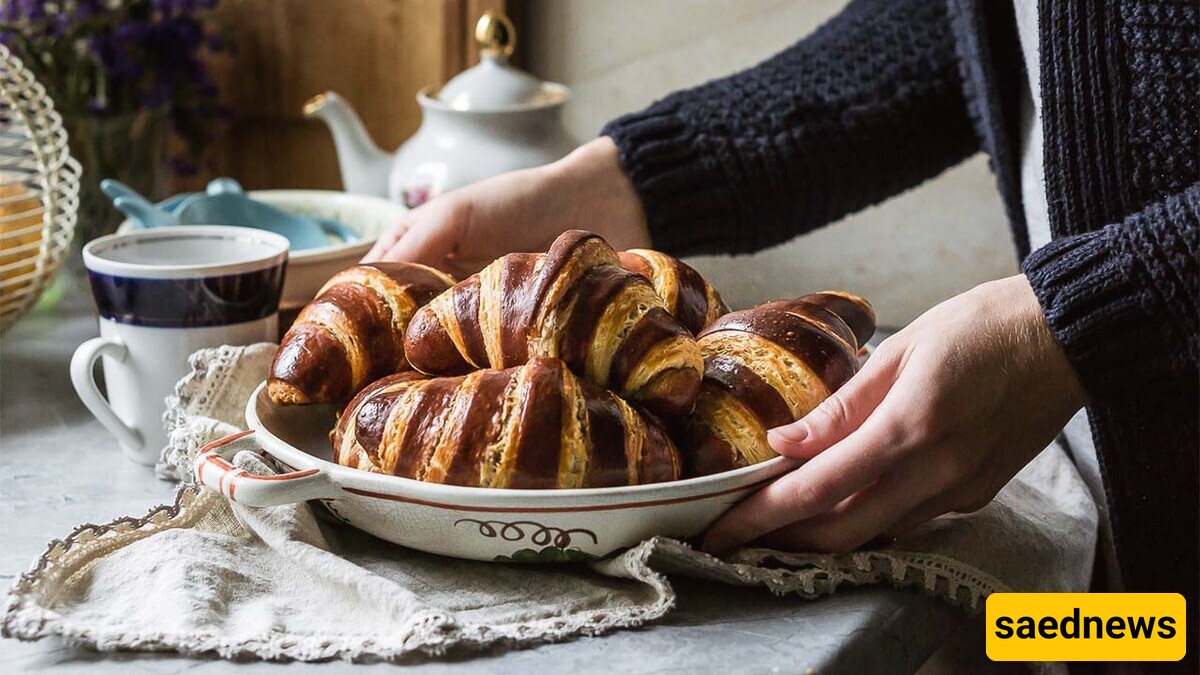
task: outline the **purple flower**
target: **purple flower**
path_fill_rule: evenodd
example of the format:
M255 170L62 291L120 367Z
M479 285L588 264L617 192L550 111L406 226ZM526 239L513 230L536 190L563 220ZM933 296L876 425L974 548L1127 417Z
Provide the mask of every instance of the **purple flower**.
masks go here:
M113 39L118 42L123 42L136 43L146 38L152 32L152 26L148 21L132 20L117 26L112 32Z
M180 17L168 21L164 21L162 25L164 31L178 42L176 49L189 52L203 44L205 36L201 24L194 19L185 17Z
M191 172L195 170L195 159L202 157L217 125L229 114L221 108L217 88L208 74L205 54L230 48L221 35L204 30L214 0L0 0L0 43L10 46L35 72L63 110L103 117L132 114L142 110L169 110L176 130L186 142ZM190 167L179 164L175 168L187 173Z
M191 3L186 0L154 0L151 4L153 10L161 14L169 16L178 12L185 13L191 11Z
M48 24L47 30L49 35L56 37L62 36L72 24L69 16L65 14L59 14L52 19Z
M185 15L189 15L212 10L217 4L217 0L153 0L152 7L155 11L165 15L171 15L176 14Z
M102 14L105 10L103 0L77 0L74 4L74 19L81 22Z
M19 15L30 21L40 21L46 17L46 8L43 0L12 0Z

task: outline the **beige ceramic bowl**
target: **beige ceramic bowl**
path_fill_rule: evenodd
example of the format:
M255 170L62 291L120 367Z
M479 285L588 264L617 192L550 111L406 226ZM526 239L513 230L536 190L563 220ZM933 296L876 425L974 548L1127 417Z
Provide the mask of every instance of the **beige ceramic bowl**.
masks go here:
M352 469L332 463L328 433L336 420L331 406L281 407L271 403L263 384L258 387L247 405L246 418L251 430L218 441L204 450L194 467L197 479L237 502L253 506L268 506L317 499L344 522L392 542L431 553L487 561L556 561L583 560L604 556L656 535L687 538L699 534L729 507L794 464L783 458L716 475L659 484L595 489L535 490L488 489L440 485ZM252 449L246 436L250 433L264 451L292 472L276 476L254 476L232 466L228 460L240 450Z
M368 251L385 228L399 219L408 210L403 205L378 197L327 190L259 190L248 192L249 196L264 203L292 213L330 218L340 221L360 235L361 241L335 244L325 247L294 252L290 254L280 305L281 312L296 311L312 300L324 282L338 272L356 263ZM117 230L122 232L132 228L132 224L126 219Z

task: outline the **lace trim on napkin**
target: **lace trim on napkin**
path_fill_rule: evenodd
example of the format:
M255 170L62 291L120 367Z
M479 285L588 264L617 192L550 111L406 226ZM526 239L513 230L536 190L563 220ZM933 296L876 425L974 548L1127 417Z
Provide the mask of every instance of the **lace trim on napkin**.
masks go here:
M681 574L733 584L763 586L777 595L796 594L809 598L832 594L843 584L854 586L888 583L897 588L911 588L945 600L972 613L982 611L981 603L990 593L1010 591L1009 587L994 577L950 558L930 553L899 551L864 551L840 555L796 554L757 548L742 549L723 560L695 550L676 540L658 537L650 541L655 545L651 565L660 572Z
M190 470L199 449L212 439L234 433L245 428L244 407L251 392L266 377L268 367L278 346L271 343L260 343L246 347L224 346L196 351L188 360L192 371L177 383L173 395L167 397L163 420L168 436L168 442L156 467L156 473L162 479L176 481L191 481Z

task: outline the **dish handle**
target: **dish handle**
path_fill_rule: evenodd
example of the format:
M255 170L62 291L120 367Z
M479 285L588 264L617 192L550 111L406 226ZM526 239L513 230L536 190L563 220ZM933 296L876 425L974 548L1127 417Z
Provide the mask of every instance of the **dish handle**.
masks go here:
M236 442L252 434L254 430L246 430L217 440L203 447L194 464L193 473L198 482L225 495L230 501L253 507L268 507L319 499L335 498L341 496L341 490L326 471L316 467L275 475L263 476L250 473L233 465L221 454ZM248 453L261 457L249 450L241 450L235 454Z

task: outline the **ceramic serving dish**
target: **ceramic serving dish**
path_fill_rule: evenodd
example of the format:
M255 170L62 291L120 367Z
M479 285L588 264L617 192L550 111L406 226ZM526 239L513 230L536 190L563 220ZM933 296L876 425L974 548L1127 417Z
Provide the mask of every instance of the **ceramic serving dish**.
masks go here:
M196 478L234 501L253 506L269 506L316 499L344 522L389 541L431 553L476 560L553 562L590 559L604 556L659 534L684 538L698 535L730 506L795 464L782 457L726 473L666 483L612 488L548 490L485 489L442 485L351 469L332 463L328 434L336 419L331 406L282 407L271 403L264 384L258 387L247 404L246 419L251 430L219 440L204 449L195 465ZM291 472L272 476L255 476L231 465L229 460L238 452L252 448L246 436L251 434L263 450Z
M406 206L381 198L365 195L323 190L260 190L248 192L249 197L291 213L331 219L343 223L361 237L360 241L331 243L329 246L290 252L280 306L282 312L299 309L312 300L322 285L336 273L356 263L368 251L385 228L398 220L407 210ZM118 229L118 233L133 230L133 223L126 219Z

